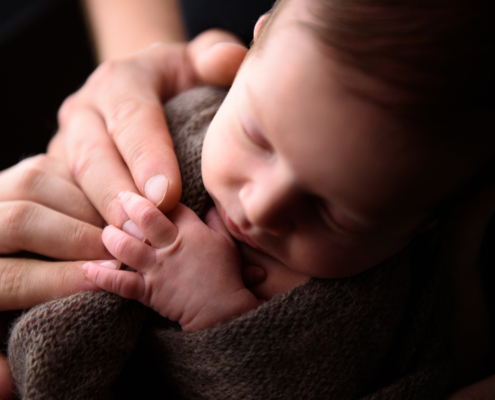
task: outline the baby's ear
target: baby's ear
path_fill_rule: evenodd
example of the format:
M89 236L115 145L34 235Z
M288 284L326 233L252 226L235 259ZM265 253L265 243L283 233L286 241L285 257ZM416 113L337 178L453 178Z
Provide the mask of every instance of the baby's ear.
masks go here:
M269 18L271 14L271 12L268 12L259 17L259 18L254 28L253 39L253 43L256 41L263 27Z

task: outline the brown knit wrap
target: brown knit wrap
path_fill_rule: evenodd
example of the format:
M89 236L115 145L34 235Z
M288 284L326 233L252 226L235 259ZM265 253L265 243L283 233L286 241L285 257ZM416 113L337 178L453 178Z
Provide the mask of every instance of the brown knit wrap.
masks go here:
M312 279L306 284L274 298L254 311L209 329L184 334L177 325L157 316L138 338L147 312L142 305L107 293L83 293L44 304L27 311L15 324L9 342L9 361L18 390L23 399L97 399L121 375L118 385L120 393L142 397L144 393L159 393L158 398L209 399L436 399L448 388L450 358L448 334L448 299L444 283L446 279L428 238L418 238L401 253L372 269L353 277L335 280ZM201 145L204 134L225 93L211 88L201 88L180 96L167 105L166 113L174 140L184 183L183 202L201 215L207 199L201 180ZM122 369L133 348L132 360Z
M9 363L21 399L99 399L106 392L117 377L134 347L146 314L144 307L137 302L123 299L115 295L103 292L94 293L84 292L62 299L48 302L32 309L21 317L14 326L9 342Z

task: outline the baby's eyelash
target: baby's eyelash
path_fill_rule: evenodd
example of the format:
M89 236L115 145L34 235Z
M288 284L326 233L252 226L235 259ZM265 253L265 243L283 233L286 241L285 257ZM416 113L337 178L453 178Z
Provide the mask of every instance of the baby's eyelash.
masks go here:
M347 222L346 226L342 225L336 218L332 216L327 204L324 200L319 200L317 204L318 211L321 218L325 224L327 226L331 229L343 233L343 234L359 236L372 234L374 232L374 228L371 226L363 226L351 220ZM348 219L347 217L343 216L344 219Z
M350 228L344 226L335 220L332 216L325 201L324 200L320 200L317 207L320 215L325 225L331 229L339 232L345 234L351 234L358 235L360 232Z
M348 230L336 222L332 217L325 203L325 202L320 200L318 203L317 207L322 220L323 220L324 224L330 228L339 230L340 231L348 232Z
M243 125L242 128L244 132L248 139L256 145L266 150L271 150L271 146L267 140L264 137L258 130L254 128L248 129Z

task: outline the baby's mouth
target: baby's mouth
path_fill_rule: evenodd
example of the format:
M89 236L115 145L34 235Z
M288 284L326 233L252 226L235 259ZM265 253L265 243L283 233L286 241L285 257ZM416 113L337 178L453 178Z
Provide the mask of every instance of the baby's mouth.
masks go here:
M249 236L243 233L240 229L232 220L226 212L224 208L221 207L223 219L227 227L230 232L236 239L241 241L258 250L262 250L259 244L253 239Z

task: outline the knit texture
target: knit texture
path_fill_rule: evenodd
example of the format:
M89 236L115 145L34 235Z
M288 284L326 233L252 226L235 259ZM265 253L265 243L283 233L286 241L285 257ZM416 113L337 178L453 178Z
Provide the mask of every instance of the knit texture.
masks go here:
M99 399L120 374L118 385L121 393L139 393L141 387L153 388L157 398L204 399L437 399L449 388L451 357L448 337L449 305L444 275L430 237L419 237L398 255L371 269L354 277L332 280L315 279L265 303L256 310L206 330L184 334L178 325L153 314L141 332L148 311L141 304L106 293L82 293L38 306L28 311L15 323L9 342L9 362L21 399ZM174 141L184 184L182 201L201 216L208 198L201 181L201 146L204 134L225 93L219 89L200 88L179 96L166 106L166 114Z

